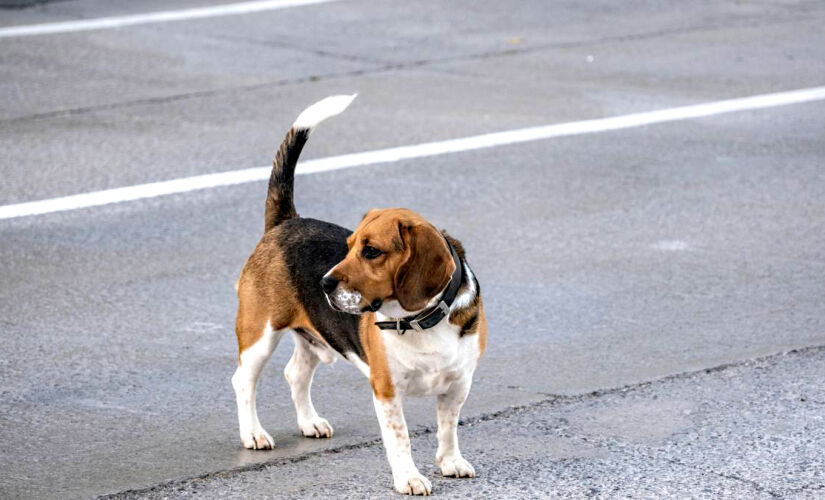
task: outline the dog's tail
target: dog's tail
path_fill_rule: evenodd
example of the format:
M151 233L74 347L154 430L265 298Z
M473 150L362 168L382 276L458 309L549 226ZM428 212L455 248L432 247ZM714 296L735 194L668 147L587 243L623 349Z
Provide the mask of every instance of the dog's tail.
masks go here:
M300 114L286 135L280 146L274 161L270 177L266 202L265 219L265 232L286 220L298 217L294 204L293 197L294 173L299 156L311 132L319 123L344 111L358 94L330 96L310 106Z

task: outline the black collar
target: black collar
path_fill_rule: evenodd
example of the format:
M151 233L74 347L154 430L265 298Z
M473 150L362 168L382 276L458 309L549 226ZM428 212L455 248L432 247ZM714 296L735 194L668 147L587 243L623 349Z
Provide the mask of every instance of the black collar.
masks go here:
M457 295L462 282L463 274L461 261L452 245L445 239L456 267L448 285L447 286L441 299L438 304L417 314L394 320L375 322L376 326L383 330L396 330L401 336L408 330L422 331L433 327L450 314L450 307L454 301Z

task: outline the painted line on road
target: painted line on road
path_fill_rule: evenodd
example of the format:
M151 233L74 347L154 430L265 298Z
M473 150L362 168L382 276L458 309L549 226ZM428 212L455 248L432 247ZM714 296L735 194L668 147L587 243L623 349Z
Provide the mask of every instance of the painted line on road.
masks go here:
M750 110L754 110L814 101L825 100L825 86L759 95L598 119L586 120L526 128L467 137L323 158L299 163L296 174L301 175L448 154L560 137L604 132ZM86 193L44 200L0 206L0 220L80 209L116 203L265 180L269 178L271 167L266 166L195 176Z
M243 14L337 1L339 0L259 0L203 7L153 12L148 13L48 23L5 27L0 28L0 38L75 32L117 28L144 24L168 22Z

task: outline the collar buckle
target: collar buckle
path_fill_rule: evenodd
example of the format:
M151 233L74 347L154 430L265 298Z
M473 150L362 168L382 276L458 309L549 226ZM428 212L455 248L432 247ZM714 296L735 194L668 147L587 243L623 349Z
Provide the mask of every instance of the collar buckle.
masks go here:
M406 330L401 328L401 323L402 319L398 318L400 319L396 319L396 326L395 324L397 334L400 335L405 335L403 334L407 331Z
M442 299L437 306L441 311L444 315L445 317L449 316L450 312L450 308Z
M424 312L409 322L410 326L416 331L421 332L425 330L425 327L421 326L420 321L425 319L432 323L428 325L428 328L432 327L441 322L440 321L449 316L450 312L449 306L442 299L428 314L424 315ZM438 318L438 312L441 312L441 317L433 324L433 318Z

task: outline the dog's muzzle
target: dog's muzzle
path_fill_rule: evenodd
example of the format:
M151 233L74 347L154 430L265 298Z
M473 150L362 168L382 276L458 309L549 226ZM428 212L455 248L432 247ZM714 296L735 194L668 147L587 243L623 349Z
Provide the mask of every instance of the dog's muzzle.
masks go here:
M347 290L337 279L329 275L325 275L321 281L321 286L331 307L336 310L347 313L354 314L361 314L362 310L360 306L362 299L361 292Z

